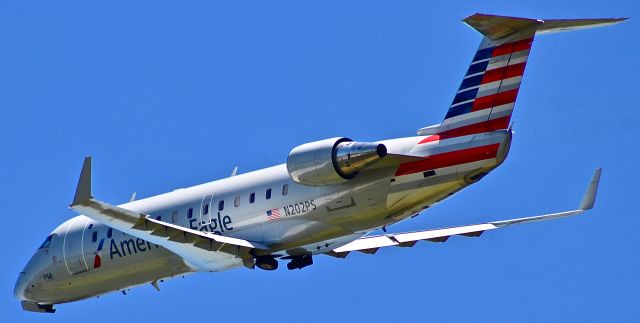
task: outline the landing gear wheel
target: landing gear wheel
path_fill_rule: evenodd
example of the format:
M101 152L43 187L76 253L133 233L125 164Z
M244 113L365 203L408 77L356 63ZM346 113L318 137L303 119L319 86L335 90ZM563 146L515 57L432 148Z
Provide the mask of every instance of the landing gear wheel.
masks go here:
M258 257L256 260L256 266L261 269L265 270L270 271L274 270L278 268L278 263L276 259L272 257Z
M300 256L295 256L291 257L291 263L290 261L287 265L288 270L300 269L312 265L313 263L312 255L298 255Z

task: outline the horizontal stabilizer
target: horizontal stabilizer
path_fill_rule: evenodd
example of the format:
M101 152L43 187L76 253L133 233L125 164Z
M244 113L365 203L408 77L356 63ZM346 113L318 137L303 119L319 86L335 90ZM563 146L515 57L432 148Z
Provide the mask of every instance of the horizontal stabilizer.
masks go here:
M463 20L465 23L493 41L503 40L508 41L517 38L522 34L536 33L540 34L576 30L611 25L625 20L628 18L610 18L588 19L534 19L483 14L477 13L468 17Z
M599 27L611 25L621 22L629 18L604 18L602 19L552 19L544 20L542 25L538 27L537 34L542 34L575 30Z
M477 13L468 17L463 20L465 23L493 41L497 40L520 33L525 32L535 31L539 25L542 25L543 21L535 19L502 16L482 14Z

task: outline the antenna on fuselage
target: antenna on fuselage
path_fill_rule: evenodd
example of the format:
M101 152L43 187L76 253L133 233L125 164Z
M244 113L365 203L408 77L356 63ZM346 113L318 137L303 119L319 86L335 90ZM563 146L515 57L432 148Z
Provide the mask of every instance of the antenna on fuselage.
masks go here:
M239 166L235 166L230 176L231 177L233 177L237 175L238 167Z

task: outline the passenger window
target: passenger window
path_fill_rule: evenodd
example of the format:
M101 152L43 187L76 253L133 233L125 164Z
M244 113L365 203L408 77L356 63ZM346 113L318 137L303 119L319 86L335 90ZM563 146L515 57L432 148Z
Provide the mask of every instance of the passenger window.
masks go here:
M288 184L284 184L282 188L282 195L285 196L288 194Z
M209 204L205 204L203 207L203 212L201 212L205 215L207 215L209 210Z
M271 198L271 194L272 192L271 188L270 188L266 190L266 198L267 200Z
M112 236L113 229L111 228L110 227L107 231L107 238L111 238Z
M97 231L94 231L92 234L92 242L96 242L97 240Z
M254 203L255 201L255 193L251 193L249 197L249 201L250 203Z
M188 217L189 219L193 217L193 208L189 208L188 211Z
M90 224L89 224L87 228L90 229L94 228L93 227L93 223L92 223Z
M218 211L222 211L224 208L224 200L220 200L218 206Z
M240 205L240 196L235 196L234 201L234 207L239 207Z

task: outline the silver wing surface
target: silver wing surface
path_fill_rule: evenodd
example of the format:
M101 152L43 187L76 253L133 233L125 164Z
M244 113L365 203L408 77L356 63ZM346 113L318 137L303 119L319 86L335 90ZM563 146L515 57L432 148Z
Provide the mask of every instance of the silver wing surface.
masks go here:
M578 209L557 213L528 217L498 221L440 229L435 229L420 231L362 237L336 249L326 254L333 256L343 258L347 256L350 251L357 251L370 254L375 253L379 248L391 246L404 247L410 247L414 245L419 241L442 242L446 241L450 236L460 236L475 237L480 236L483 232L506 227L512 225L555 219L577 215L593 208L600 179L601 173L600 167L595 172L580 205Z
M154 219L148 215L129 210L95 199L91 192L91 157L86 157L84 161L74 200L70 206L74 211L128 234L151 242L164 247L182 257L188 265L197 270L208 270L215 271L237 266L241 263L248 267L253 267L254 263L252 252L256 249L269 249L261 244L240 239L223 236L191 229Z

